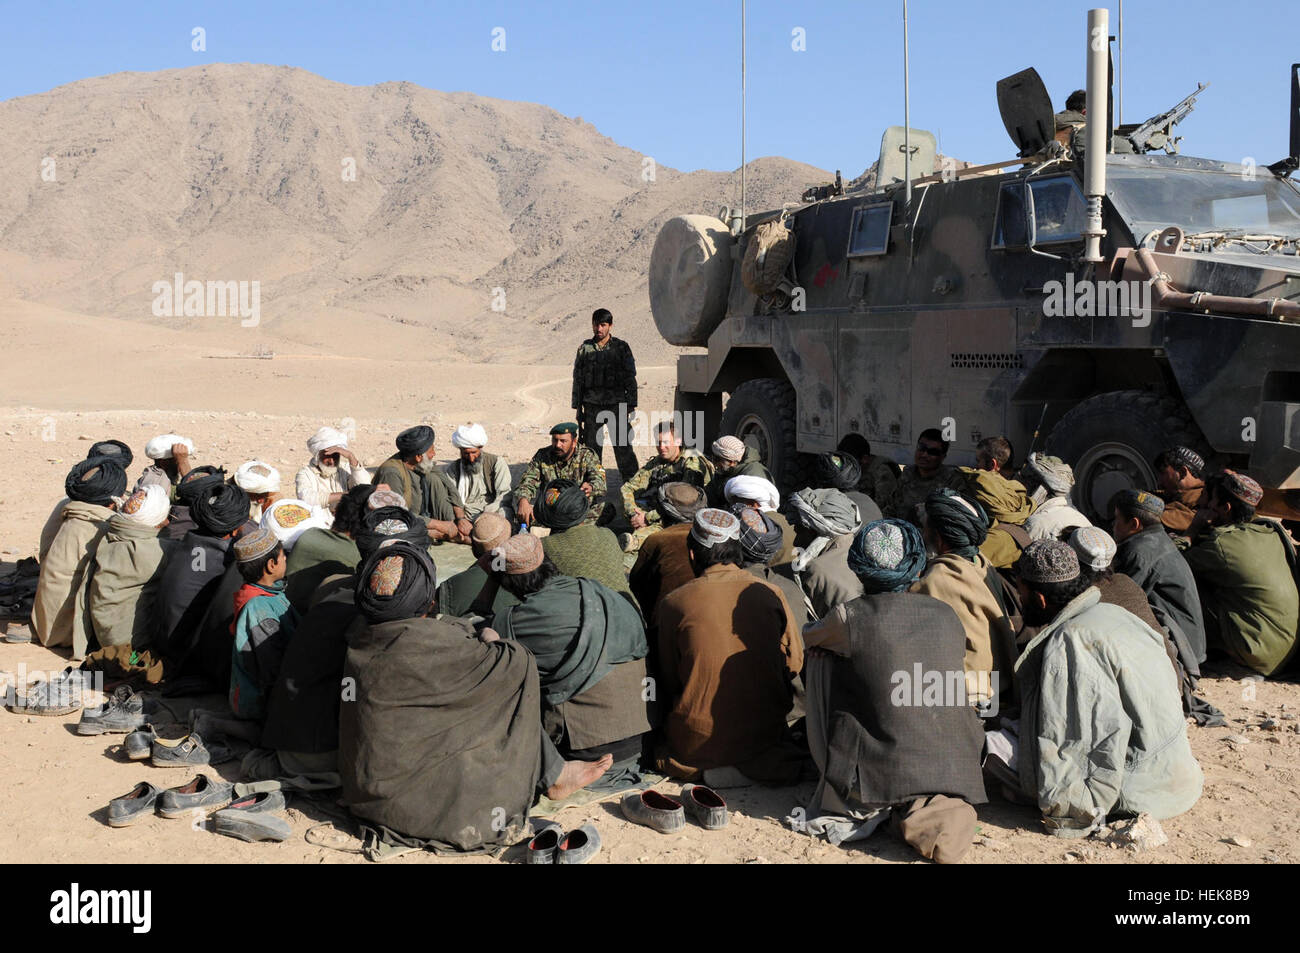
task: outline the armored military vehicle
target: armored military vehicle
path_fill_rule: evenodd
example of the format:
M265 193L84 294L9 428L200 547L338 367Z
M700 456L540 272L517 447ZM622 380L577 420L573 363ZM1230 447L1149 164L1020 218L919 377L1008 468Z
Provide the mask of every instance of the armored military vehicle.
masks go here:
M836 185L809 190L802 202L744 218L735 231L719 218L689 214L667 222L657 239L650 267L651 306L660 333L672 344L707 349L678 358L677 409L703 414L705 440L720 432L736 434L758 449L786 492L803 485L810 454L830 450L850 431L863 434L878 454L909 464L918 432L937 426L953 441L947 463L971 464L982 436L1008 435L1021 462L1032 448L1057 453L1076 467L1076 501L1095 517L1121 487L1154 487L1153 457L1175 442L1195 447L1219 464L1246 470L1271 489L1264 510L1297 519L1300 495L1277 491L1300 486L1300 293L1300 193L1288 176L1300 163L1300 70L1292 66L1291 156L1267 168L1183 156L1171 131L1196 96L1145 123L1111 129L1109 108L1089 109L1086 130L1058 124L1038 73L1028 69L998 83L999 110L1019 154L1011 161L964 169L924 167L933 142L912 130L911 176L900 167L898 130L886 135L875 188L855 192ZM1098 67L1095 44L1089 59L1088 102L1108 103L1105 45Z

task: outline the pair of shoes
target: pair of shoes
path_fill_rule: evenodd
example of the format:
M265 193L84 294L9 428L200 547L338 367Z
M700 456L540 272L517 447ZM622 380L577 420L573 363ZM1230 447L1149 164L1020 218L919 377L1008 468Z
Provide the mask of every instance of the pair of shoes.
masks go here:
M233 785L227 782L215 782L205 775L200 775L184 785L163 791L151 783L142 782L125 795L110 801L108 823L115 828L128 826L154 810L164 818L180 818L196 809L221 807L229 803L232 797Z
M284 810L286 806L284 795L279 791L257 793L237 800L213 815L214 825L213 829L218 833L248 842L263 841L283 841L292 836L292 828L286 819L276 816L274 812Z
M153 741L156 737L156 732L152 724L146 722L127 734L123 744L124 749L128 759L133 761L148 760L151 754Z
M599 853L601 846L600 836L594 825L589 822L566 834L558 824L549 824L536 834L528 843L527 864L587 864Z
M84 709L76 730L79 735L97 735L107 733L127 733L139 728L146 723L145 697L136 693L128 686L124 685L118 687L109 701L96 709Z
M196 766L220 763L230 757L230 749L214 744L210 750L205 744L201 736L195 731L179 739L165 739L153 736L151 748L151 763L156 767L170 768Z
M675 833L685 827L685 815L688 811L704 828L711 830L721 829L727 825L729 817L725 800L713 790L702 785L688 784L682 788L682 801L653 790L627 792L622 798L621 805L624 815L630 820L664 833Z
M13 701L5 706L12 712L40 716L60 716L73 713L81 708L83 693L91 674L70 666L50 680L39 682L29 688L24 696L15 696Z

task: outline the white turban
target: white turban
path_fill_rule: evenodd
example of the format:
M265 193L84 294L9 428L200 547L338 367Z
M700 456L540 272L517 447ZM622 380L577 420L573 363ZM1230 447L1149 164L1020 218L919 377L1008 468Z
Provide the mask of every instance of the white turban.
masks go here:
M170 509L169 493L159 484L147 484L131 494L119 508L122 515L133 523L151 527L159 526L168 516Z
M729 503L738 500L758 503L762 513L776 510L780 504L780 494L776 487L768 480L754 476L737 476L727 481L724 487L724 496Z
M155 461L168 459L172 459L172 447L176 444L183 444L191 455L194 450L193 442L189 439L176 434L164 434L153 438L147 442L145 449L146 456Z
M310 506L302 500L292 499L283 499L272 504L263 515L261 522L262 527L270 530L283 545L286 552L290 552L302 533L311 528L329 528L334 520L327 510Z
M487 436L485 430L481 424L476 423L471 425L461 425L456 428L451 439L454 446L461 449L470 448L482 448L487 443Z
M281 478L278 470L266 463L259 460L250 460L241 465L235 472L234 478L235 484L250 494L260 494L277 492L281 485Z
M319 461L320 452L330 447L347 448L348 440L346 433L327 426L319 429L307 442L307 448L312 455L313 462Z

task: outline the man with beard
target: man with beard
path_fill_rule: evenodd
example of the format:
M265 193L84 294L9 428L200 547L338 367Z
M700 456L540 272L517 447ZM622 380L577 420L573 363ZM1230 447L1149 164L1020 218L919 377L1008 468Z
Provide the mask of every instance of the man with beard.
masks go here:
M605 471L597 454L588 447L581 445L578 440L578 425L572 421L554 425L550 431L551 445L537 450L523 473L513 496L515 512L521 522L531 524L534 520L538 492L554 479L568 479L581 487L591 506L587 516L587 520L596 521L599 516L607 489Z
M300 469L295 478L295 490L297 498L312 506L332 509L346 492L357 486L371 483L371 477L348 446L348 436L341 431L327 426L319 429L306 443L312 457L308 464Z
M1189 746L1177 677L1165 649L1163 636L1122 607L1101 602L1101 594L1082 573L1074 549L1056 539L1031 542L1017 562L1018 586L1027 624L1043 627L1016 661L1016 677L1022 700L1018 770L1022 793L1037 800L1048 832L1061 837L1084 837L1104 826L1109 814L1136 815L1145 812L1160 820L1184 813L1199 799L1204 778Z
M635 554L647 537L661 528L658 507L660 486L672 482L681 482L704 487L712 477L712 464L697 450L683 448L672 421L664 421L656 426L656 443L657 455L649 460L633 477L625 482L621 488L624 513L630 522L633 532L620 540L625 552Z
M1207 505L1205 477L1206 463L1199 453L1185 446L1175 446L1159 454L1154 462L1159 494L1165 504L1162 523L1170 533L1192 536L1201 524L1194 525L1198 511Z
M753 476L774 484L776 480L762 462L757 450L734 436L724 435L713 442L710 449L710 459L714 469L714 475L704 487L709 507L726 508L725 487L730 479L740 476Z
M513 516L510 500L511 478L508 466L504 458L485 451L487 436L483 425L475 424L458 426L453 433L452 442L459 452L459 458L447 464L444 471L459 493L466 514L472 522L485 512L498 513L509 519Z
M434 454L435 432L425 424L403 430L396 438L396 453L382 463L375 474L373 482L386 485L402 496L409 511L427 521L429 539L436 542L447 541L468 543L473 524L466 516L462 500L454 484L437 466Z

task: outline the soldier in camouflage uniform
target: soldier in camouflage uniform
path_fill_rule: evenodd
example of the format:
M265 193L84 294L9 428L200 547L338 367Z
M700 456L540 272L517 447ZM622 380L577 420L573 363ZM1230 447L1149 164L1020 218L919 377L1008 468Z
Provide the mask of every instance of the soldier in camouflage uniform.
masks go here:
M571 480L582 487L592 504L586 520L594 523L601 514L607 489L605 472L598 454L589 448L578 443L578 425L572 421L551 427L551 445L540 449L535 453L522 475L513 495L515 512L521 522L532 524L534 517L534 507L539 491L552 480L563 478Z
M656 445L658 453L621 486L624 513L634 530L620 539L626 553L635 554L644 540L661 527L661 515L659 511L659 488L665 483L682 482L703 488L713 476L713 467L709 460L696 450L683 448L672 421L664 421L656 426Z
M602 427L608 426L618 468L624 480L630 478L637 470L637 460L631 446L631 427L627 419L634 413L637 403L636 362L627 343L611 336L612 314L606 309L597 309L592 316L593 337L582 344L576 354L573 375L572 405L581 423L582 442L601 458L601 444L598 438Z
M888 501L880 501L884 517L907 520L919 524L917 508L933 490L947 487L963 493L966 489L964 481L958 470L943 463L949 448L949 444L938 429L930 428L920 434L914 457L914 465L906 468L898 481L894 492Z

